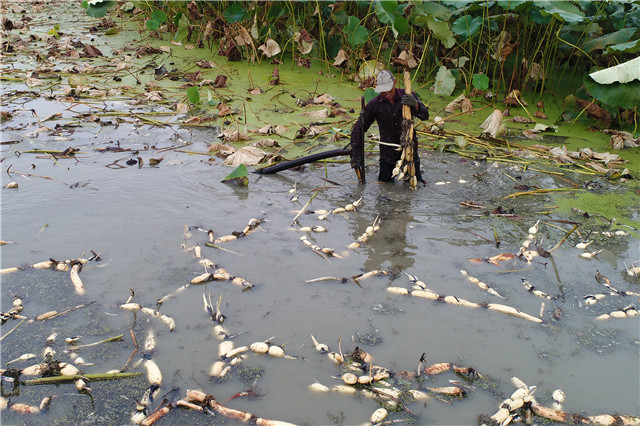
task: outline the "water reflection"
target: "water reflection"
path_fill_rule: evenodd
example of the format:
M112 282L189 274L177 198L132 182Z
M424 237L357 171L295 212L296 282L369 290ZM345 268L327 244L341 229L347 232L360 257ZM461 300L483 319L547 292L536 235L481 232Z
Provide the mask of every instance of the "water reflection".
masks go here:
M364 264L364 271L383 269L389 269L396 273L400 273L411 269L415 262L416 246L408 242L407 233L411 232L409 225L415 222L415 217L410 213L414 211L415 197L415 192L406 192L405 183L393 183L371 183L367 186L377 186L376 190L371 193L367 199L367 217L371 220L367 222L361 220L354 222L354 226L350 233L355 241L364 233L368 226L371 226L376 217L380 217L381 223L380 228L361 250L366 257Z

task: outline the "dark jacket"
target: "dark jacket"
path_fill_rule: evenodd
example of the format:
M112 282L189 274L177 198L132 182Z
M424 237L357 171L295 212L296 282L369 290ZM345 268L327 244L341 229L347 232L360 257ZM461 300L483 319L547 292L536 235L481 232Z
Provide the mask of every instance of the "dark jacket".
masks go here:
M366 105L359 118L351 130L352 164L360 164L364 155L364 134L376 120L380 133L380 141L385 142L394 143L399 145L401 141L401 124L403 119L401 98L405 93L404 89L397 88L393 105L379 94ZM386 163L395 165L395 162L400 158L401 152L397 148L380 144L380 161ZM412 116L425 120L429 118L428 108L418 100L418 110L411 108ZM417 136L414 129L413 142L414 140L414 151L417 156ZM412 95L417 98L414 92Z

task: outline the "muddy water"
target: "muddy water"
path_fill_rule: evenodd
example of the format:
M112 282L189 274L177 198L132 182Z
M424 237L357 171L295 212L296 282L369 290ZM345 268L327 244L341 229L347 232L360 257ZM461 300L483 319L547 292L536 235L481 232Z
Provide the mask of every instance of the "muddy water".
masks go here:
M310 333L337 351L339 338L345 354L358 346L373 354L376 364L398 371L414 371L423 352L429 363L446 361L473 367L490 380L466 383L467 398L406 404L414 416L399 412L391 417L419 424L475 424L479 414L492 414L513 389L508 380L515 375L537 389L536 397L549 406L551 391L561 387L567 395L564 410L584 414L640 414L639 323L637 319L595 321L596 316L639 302L637 297L608 296L594 306L584 306L583 296L607 290L593 278L596 270L609 278L616 289L638 292L639 280L628 276L624 268L639 260L638 240L632 236L598 237L589 249L602 250L596 259L582 259L575 233L549 258L538 258L532 263L515 260L496 265L471 263L469 259L518 252L529 228L542 218L538 238L546 250L556 244L572 226L555 220L585 221L578 213L566 217L552 212L559 201L551 195L510 200L502 198L514 192L514 176L529 185L544 188L567 187L567 182L542 173L422 150L422 162L428 185L412 192L403 184L376 184L376 156L369 159L367 186L358 185L348 163L330 163L270 176L250 175L248 188L219 183L232 169L204 154L208 143L217 142L218 129L194 130L176 127L172 130L124 123L116 127L85 123L63 139L50 134L28 135L37 128L29 109L35 109L40 118L61 111L60 124L76 118L86 107L26 96L2 106L8 110L26 108L2 126L2 141L19 140L20 144L2 145L2 186L16 180L19 189L1 189L1 240L15 242L0 249L2 268L27 265L53 258L60 260L100 253L103 261L86 263L80 275L87 289L84 297L75 295L68 273L28 269L1 276L1 311L10 309L12 296L22 296L27 317L90 303L87 307L47 322L25 323L1 342L2 367L25 352L39 355L36 360L11 364L21 369L40 358L47 336L56 331L56 359L69 361L65 337L79 336L84 345L123 333L123 340L81 350L80 355L94 365L81 367L86 374L122 368L134 350L132 330L140 346L148 329L156 331L158 343L154 354L135 353L129 371L145 371L134 364L144 355L153 357L164 377L160 395L174 400L188 389L201 389L221 401L255 384L264 396L258 399L234 399L226 404L261 416L300 424L365 423L379 404L360 396L312 393L307 387L316 381L331 387L343 371L313 349ZM79 394L72 385L15 386L2 381L2 394L12 401L38 405L44 396L56 395L48 413L25 417L3 410L3 424L126 423L148 385L144 376L136 379L91 383L91 395ZM295 359L276 359L252 354L224 380L212 381L207 372L217 357L218 341L212 336L213 325L203 307L202 294L221 300L225 324L237 347L270 338ZM469 309L386 292L386 286L411 287L405 273L416 276L436 292L476 302L503 303L538 317L543 300L525 291L520 278L526 278L538 289L563 298L545 302L542 325L482 309ZM204 271L192 252L182 249L200 244L204 257L256 285L248 292L226 281L194 286L165 302L159 309L176 320L175 331L142 314L134 315L117 308L135 291L134 300L148 308ZM359 91L334 82L321 88L281 70L290 90L342 94L341 102L356 106ZM332 209L363 198L359 210L319 221L314 214L303 214L297 226L290 222L315 192L310 209ZM264 219L263 225L245 238L210 248L205 230L213 229L217 238L243 229L251 218ZM193 412L174 410L163 420L163 424L233 423ZM392 275L369 278L360 282L304 282L324 276L349 277L374 270L392 271ZM399 382L402 389L449 385L457 376L447 373L419 382ZM327 261L301 244L302 234L321 247L332 247L344 258ZM80 150L75 159L56 159L23 151L35 149L63 150L71 146ZM382 220L381 229L361 248L347 249L379 215ZM496 289L506 301L480 290L461 275L463 269ZM262 126L279 115L270 103L265 109L253 108ZM518 219L483 214L497 207L513 209ZM140 154L95 151L117 143ZM121 164L140 155L144 166L106 167L117 160ZM473 210L459 206L465 200L484 202L485 209ZM322 225L328 232L304 234L298 227ZM602 179L594 191L604 193L618 190ZM567 172L563 177L579 183L586 178ZM252 73L268 85L269 71ZM2 326L3 336L18 323L11 320ZM299 201L292 202L289 190L296 186ZM149 167L151 158L163 158L158 167ZM6 90L29 90L13 82ZM108 110L125 110L124 104L109 105ZM578 229L584 237L593 222ZM550 315L558 308L563 309L559 320ZM308 122L296 113L289 120ZM490 242L496 232L501 247ZM191 235L185 243L185 223Z
M585 414L638 413L638 319L595 321L597 315L637 302L637 297L610 296L591 308L581 304L583 295L606 290L593 279L596 268L620 290L637 290L638 284L624 274L624 265L637 260L637 241L630 237L612 239L593 249L604 249L596 259L581 259L574 236L549 258L539 258L531 264L512 260L500 266L469 263L468 258L485 258L503 252L516 252L535 220L542 218L539 235L547 249L558 241L569 227L533 212L551 203L552 199L506 201L500 198L514 191L507 173L548 188L554 182L545 176L428 152L422 152L428 185L412 192L405 184L377 184L375 160L368 170L370 184L358 186L348 164L339 163L269 176L251 175L248 188L219 183L231 169L203 156L172 151L144 151L144 146L175 147L172 131L142 127L135 130L124 125L116 129L87 129L77 132L70 141L37 140L49 149L82 148L76 159L41 160L33 154L11 155L9 151L33 148L30 141L4 148L4 168L53 178L12 175L20 189L2 189L2 240L17 242L2 247L2 267L21 266L52 258L69 259L97 251L104 260L86 264L81 273L87 292L85 296L75 295L67 272L28 270L2 275L2 311L9 309L13 294L22 296L28 317L93 301L89 307L45 323L24 324L2 342L2 364L26 352L41 353L52 330L61 333L54 347L60 360L66 360L64 337L79 335L85 344L123 333L123 341L82 350L83 359L96 365L82 368L88 374L121 368L133 350L130 328L140 343L149 327L157 331L158 345L152 356L164 374L163 393L178 388L170 397L183 396L186 389L199 388L222 400L248 387L234 370L228 380L215 382L206 373L217 356L218 341L212 337L212 324L203 308L202 294L221 297L225 323L237 347L271 337L296 359L277 359L252 355L243 363L262 372L255 383L266 396L256 400L236 399L227 404L265 417L303 424L328 424L333 416L343 416L343 424L363 424L378 405L371 400L334 393L316 394L307 388L314 380L332 387L341 370L313 349L310 333L336 350L339 338L346 353L359 346L374 355L376 364L396 370L414 370L423 351L429 363L446 361L472 367L493 379L490 387L470 384L467 399L407 404L420 424L473 424L479 414L493 414L500 399L511 392L510 377L517 376L536 387L539 399L549 403L550 392L561 387L567 395L565 410ZM92 383L93 397L77 394L73 385L2 387L12 401L38 404L45 395L58 395L47 414L25 418L5 410L1 420L8 423L104 422L125 423L146 386L145 379ZM256 285L249 292L224 281L191 287L163 304L160 311L175 318L178 327L172 332L158 321L118 310L133 288L136 301L147 307L204 271L192 253L183 251L185 223L192 234L186 246L201 245L205 257ZM387 293L386 286L411 287L405 273L416 275L436 292L479 302L505 303L538 317L542 300L522 289L521 276L549 295L564 294L564 299L546 302L542 325L482 309L470 309ZM299 218L302 226L324 225L326 233L303 234L290 221L314 192L318 192L309 209L332 209L363 198L360 210L320 220L307 213ZM140 150L146 165L114 169L104 167L128 153L97 153L93 150L108 137ZM229 251L204 246L209 228L219 237L243 228L251 218L265 219L260 228L243 239L219 245ZM523 220L487 216L459 206L462 200L483 200L488 207L513 207ZM361 282L304 282L322 276L347 277L377 269L393 271L391 277L374 277ZM189 151L205 151L215 132L178 130L181 140L190 140ZM344 258L327 261L305 247L298 238L305 234L319 246L333 248ZM380 215L382 228L361 249L346 249ZM462 268L496 289L506 301L479 290L460 274ZM164 421L211 422L197 413L175 411ZM422 382L422 387L445 386L460 378L449 372ZM501 239L500 249L475 235L493 239L493 228ZM148 159L165 155L159 167L148 167ZM563 309L560 321L550 318L555 308ZM295 184L299 202L289 201ZM9 322L2 327L4 335L16 322ZM472 175L484 173L481 181Z

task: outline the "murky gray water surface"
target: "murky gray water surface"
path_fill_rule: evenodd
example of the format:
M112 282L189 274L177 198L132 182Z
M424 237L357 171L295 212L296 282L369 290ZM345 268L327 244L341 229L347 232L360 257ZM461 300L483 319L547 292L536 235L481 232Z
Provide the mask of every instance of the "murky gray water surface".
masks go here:
M509 378L515 375L538 388L537 394L544 402L554 388L562 388L567 395L566 411L585 413L638 413L638 319L595 321L595 316L638 301L633 297L610 297L588 309L581 302L584 295L605 290L593 277L596 268L622 290L638 288L623 270L637 257L637 241L624 239L607 244L597 259L581 259L573 237L548 259L538 257L531 265L516 259L499 266L470 263L467 259L517 251L537 217L522 220L476 215L458 205L462 200L479 199L498 204L512 189L512 182L503 175L505 169L431 153L422 154L429 185L412 192L405 184L357 184L347 163L327 166L328 179L343 185L327 184L323 168L265 176L251 175L248 188L219 183L231 169L220 164L208 165L204 157L169 151L159 167L111 169L104 166L127 154L91 152L107 138L126 139L133 129L122 126L117 129L85 129L65 143L37 140L48 148L86 147L76 160L37 161L29 153L3 161L24 172L36 161L35 173L55 180L13 175L20 189L2 191L2 239L18 243L2 247L2 267L25 265L49 259L75 258L95 249L104 261L87 263L80 274L88 293L76 297L68 273L46 270L24 270L2 276L2 311L9 310L12 295L23 296L28 317L93 301L91 306L45 323L25 324L2 342L2 360L10 360L26 352L41 353L50 331L61 333L55 347L60 360L66 359L64 337L80 335L85 344L123 333L123 341L86 349L80 354L95 365L82 368L88 374L121 368L133 349L129 328L141 342L147 329L156 329L159 343L153 357L164 374L163 393L177 387L181 397L188 388L200 388L221 400L247 388L233 369L229 381L211 381L207 372L217 357L218 341L212 337L212 324L203 308L202 295L222 296L225 326L230 333L245 333L233 339L237 347L272 337L297 359L278 359L251 354L243 365L265 369L256 383L265 396L256 400L235 399L229 405L266 417L298 423L325 424L344 413L344 424L362 424L378 406L374 401L335 393L317 394L306 388L315 381L332 387L341 370L313 349L310 333L336 350L339 337L346 353L359 346L374 355L376 364L396 370L415 370L421 354L426 351L428 363L446 361L472 367L496 380L496 388L489 391L470 384L468 397L449 404L436 400L408 405L420 424L473 424L480 413L493 414L501 397L512 393ZM77 394L72 385L22 386L13 399L37 404L46 394L58 395L48 414L26 418L4 411L3 423L92 422L125 423L147 384L142 378L128 381L92 383L93 397ZM178 326L172 333L160 321L118 310L134 288L136 302L148 307L204 271L192 252L183 251L185 222L193 235L186 245L201 244L203 256L256 285L247 292L225 281L193 286L163 304L160 311L174 318ZM405 273L414 274L436 292L479 302L505 303L538 317L542 300L523 290L520 277L525 277L539 289L553 295L564 292L565 300L547 301L542 325L482 309L472 309L387 293L386 286L411 287ZM302 215L301 226L323 225L329 231L307 235L319 246L333 248L345 258L327 261L305 247L291 220L316 189L311 209L332 209L363 197L360 209L319 222L314 214ZM244 238L219 245L236 253L206 247L207 235L196 228L213 229L217 237L242 229L251 218L265 219L261 227ZM171 131L141 127L127 146L173 146ZM374 277L361 282L304 282L322 276L347 277L377 269L392 270L393 277ZM188 149L204 151L214 132L178 130L179 135L194 142ZM361 249L346 249L380 215L381 229ZM462 268L505 295L506 302L478 289L460 274ZM178 410L162 422L204 423L218 420ZM550 246L564 234L543 222L539 233ZM423 382L421 386L443 386L460 377L448 372ZM526 208L545 205L545 201L516 201L513 207L527 217ZM473 234L493 238L493 226L501 239L500 250ZM290 202L289 189L296 185L300 202ZM550 317L555 307L564 310L559 322ZM35 147L25 142L10 149L24 150ZM529 178L533 173L510 171ZM472 175L485 172L481 182ZM369 336L380 343L368 346ZM370 179L378 170L369 167ZM13 323L3 325L3 335Z
M91 302L90 306L49 321L25 323L1 342L2 365L28 351L39 358L11 365L19 369L38 361L50 332L58 332L56 359L69 361L64 338L79 335L84 344L123 334L123 340L84 349L79 354L93 365L81 367L86 374L122 368L134 349L130 329L141 346L131 364L140 359L146 331L155 329L158 348L151 355L164 375L160 394L172 399L184 396L186 389L201 389L221 401L249 387L245 370L235 366L225 380L212 380L207 373L217 357L219 341L212 336L213 324L203 308L202 295L221 298L224 324L237 347L272 338L293 360L249 353L242 366L261 371L255 384L265 396L258 399L237 398L224 404L264 417L300 424L365 423L379 404L361 396L314 392L307 387L316 381L332 387L343 370L313 348L311 334L337 351L339 338L346 354L358 346L373 355L375 364L397 371L414 371L423 352L428 363L449 362L473 367L490 381L468 382L450 372L418 381L398 383L403 389L450 385L449 380L463 380L467 398L407 403L414 417L400 411L390 417L420 424L475 424L479 414L494 414L500 402L514 391L508 379L515 375L536 388L539 401L551 406L551 392L560 387L567 394L564 410L584 414L640 414L639 319L596 321L596 316L639 302L637 297L608 296L592 307L583 304L585 294L607 292L594 278L596 270L609 278L616 289L638 291L638 279L629 277L624 268L639 260L638 240L631 236L599 239L588 249L603 250L595 259L582 259L575 233L549 258L537 258L531 263L516 259L493 265L468 261L507 252L517 253L531 226L542 218L537 236L548 250L572 227L553 219L581 220L538 213L555 204L551 195L511 200L502 198L514 192L512 176L545 189L557 185L552 176L425 151L422 155L423 173L430 183L414 192L404 184L377 184L375 158L368 169L368 185L358 185L348 163L336 163L266 176L250 175L248 188L220 182L232 169L215 160L163 147L205 152L218 130L165 129L150 127L84 125L64 141L42 133L38 138L21 137L36 128L19 126L33 120L25 110L3 127L3 141L19 139L22 143L2 146L2 186L16 180L20 189L2 189L1 239L17 243L1 247L1 267L25 266L52 258L63 260L99 253L103 260L86 264L80 273L87 295L75 295L68 272L26 269L1 276L1 311L9 310L14 295L23 297L26 317ZM3 410L3 424L126 423L148 384L143 377L91 383L92 395L79 394L72 384L16 387L3 381L2 393L13 401L37 405L45 395L56 395L48 412L30 417ZM183 250L185 223L191 235L186 247L201 246L203 257L256 285L247 292L227 281L193 285L163 304L159 310L175 319L177 326L172 332L158 320L118 309L134 289L134 301L154 309L157 301L205 271L192 252ZM483 309L473 309L387 292L389 286L412 288L406 273L416 276L435 292L477 302L502 303L538 317L545 301L542 325ZM175 408L159 424L234 423L224 418ZM314 214L301 215L298 226L290 222L315 192L310 210L333 209L363 198L359 210L318 220ZM209 237L202 230L213 229L216 237L242 230L251 218L264 219L260 227L244 238L218 245L226 250L204 246ZM43 117L61 111L65 121L73 116L65 103L28 98L13 100ZM108 168L111 162L136 157L129 152L96 152L96 148L114 145L141 151L144 167ZM321 276L349 277L374 270L392 271L392 275L373 277L360 282L304 282ZM63 150L71 146L81 149L75 159L46 159L43 155L19 153L31 149ZM334 248L343 258L323 259L299 241L304 234L318 246ZM381 229L360 248L347 249L380 215ZM460 273L461 269L485 282L507 298L502 300L477 288ZM521 277L549 295L565 295L556 301L543 300L524 290ZM482 214L497 207L513 208L520 220ZM476 210L460 207L462 200L484 201L486 209ZM325 226L326 233L302 233L299 226ZM2 326L3 336L18 323L11 320ZM149 167L149 158L164 158L158 167ZM494 229L501 242L499 249L485 239L494 239ZM289 190L296 186L299 200L292 203ZM559 321L550 316L558 308L563 309Z

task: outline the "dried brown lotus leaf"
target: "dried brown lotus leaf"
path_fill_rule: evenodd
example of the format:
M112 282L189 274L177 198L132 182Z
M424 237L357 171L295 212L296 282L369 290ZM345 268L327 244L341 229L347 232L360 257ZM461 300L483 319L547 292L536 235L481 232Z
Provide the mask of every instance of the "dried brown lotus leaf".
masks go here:
M512 119L513 122L520 123L532 123L535 122L531 119L527 117L519 116L514 116Z
M313 98L313 103L316 104L329 104L333 101L333 97L331 95L327 94L324 94L317 97Z
M452 101L445 107L445 111L448 113L454 113L459 109L461 108L463 102L466 98L464 94L462 94Z
M416 67L417 67L418 63L414 56L412 52L405 50L404 50L399 54L399 59L406 61L408 67L412 69Z
M307 136L312 137L323 133L327 130L324 127L320 126L311 126L308 128L307 135Z
M566 147L563 146L562 148L559 147L555 147L550 150L550 154L554 155L553 159L557 162L562 164L567 163L571 163L575 162L573 160L568 154Z
M219 137L226 141L236 142L241 141L245 141L249 140L247 134L229 129L225 129Z
M276 140L268 138L258 141L254 142L251 146L260 147L278 147L280 146Z
M503 101L506 105L513 106L528 106L528 103L522 98L521 93L519 90L516 89L511 91Z
M348 66L350 62L347 53L342 49L340 49L338 53L334 59L334 61L333 65L337 67L342 67L340 66L346 65Z
M522 135L529 139L542 139L542 136L533 131L529 129L527 129L522 131Z
M218 116L220 116L220 117L233 114L234 112L229 106L224 103L221 103L217 105L218 111Z
M30 77L26 79L26 83L28 85L26 86L33 87L39 86L44 84L44 81L34 77Z
M280 47L276 41L270 38L264 43L264 44L259 47L258 46L258 50L262 51L264 55L270 58L276 55L281 52L281 51Z
M328 110L327 109L323 109L321 110L305 112L304 115L308 116L311 120L316 121L322 121L327 118L328 114Z
M609 171L609 168L606 167L599 163L592 161L591 162L587 162L586 161L585 166L589 167L598 172L605 173Z
M295 41L297 44L298 49L302 54L306 54L310 53L313 48L313 40L308 32L304 30L295 33Z
M463 114L469 113L470 114L474 113L473 112L473 108L472 103L470 99L465 97L461 105L461 109Z
M246 146L241 148L233 154L226 158L223 162L223 164L235 167L243 163L246 166L252 166L260 163L264 159L267 154L266 152L258 148L249 146Z
M484 131L483 133L489 134L491 137L495 138L499 132L503 117L501 110L495 109L492 113L480 126Z
M153 91L145 94L145 98L150 101L160 101L163 99L163 95L161 91Z
M210 144L207 151L210 152L224 151L231 152L235 152L235 149L229 145L225 144L218 143L212 144Z
M539 64L535 62L531 64L531 67L528 74L528 80L538 81L541 80L545 80L546 76L544 70Z
M252 40L251 36L247 30L243 27L241 25L239 32L239 33L235 38L235 40L238 46L249 45L247 46L252 45Z
M273 125L271 124L269 124L259 129L258 128L257 133L262 134L270 134L275 133L275 129Z

